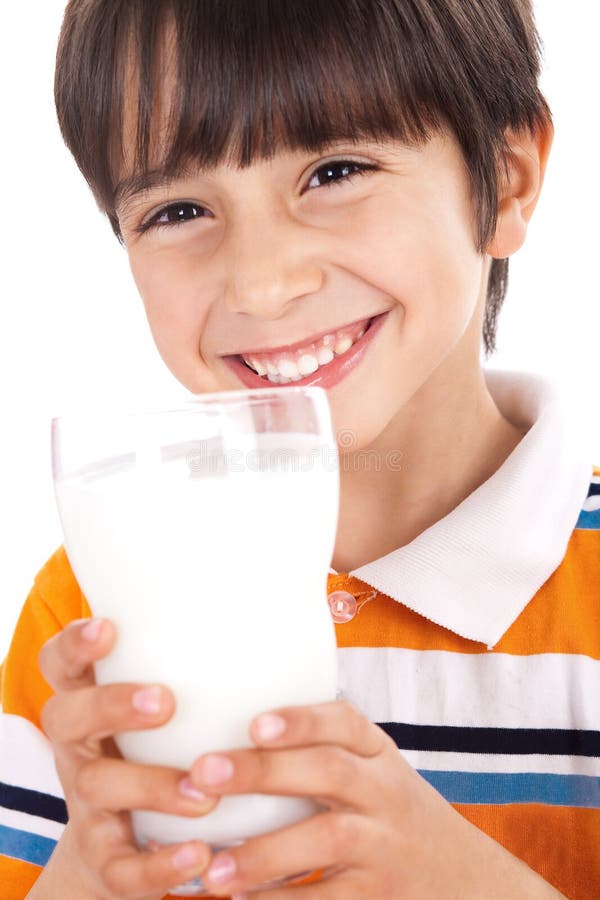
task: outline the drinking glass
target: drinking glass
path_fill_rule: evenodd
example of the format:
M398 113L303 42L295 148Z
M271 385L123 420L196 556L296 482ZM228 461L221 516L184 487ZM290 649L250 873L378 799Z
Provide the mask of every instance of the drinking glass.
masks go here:
M140 764L174 766L186 771L200 754L253 746L247 730L253 716L277 707L327 702L336 698L336 639L325 590L336 533L339 499L339 463L326 392L319 387L286 387L198 395L171 410L89 410L52 419L52 459L55 494L69 562L94 615L111 619L118 635L112 652L95 665L96 682L164 683L174 691L177 709L169 722L155 729L120 733L114 738L124 758ZM139 809L131 814L134 832L139 847L201 839L217 851L308 817L320 809L309 798L256 795L225 796L207 816L190 818ZM184 896L206 895L200 877L172 892Z

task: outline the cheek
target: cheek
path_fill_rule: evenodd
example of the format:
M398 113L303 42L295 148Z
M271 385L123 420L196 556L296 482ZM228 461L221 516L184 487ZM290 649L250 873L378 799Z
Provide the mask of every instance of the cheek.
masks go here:
M162 355L175 351L181 353L182 346L190 346L196 354L200 338L208 312L208 303L204 302L200 291L193 290L194 280L187 274L181 261L168 259L163 255L157 254L148 258L129 258L133 276L144 305L148 321L156 344Z
M405 339L412 351L412 357L426 367L437 365L452 352L468 331L478 308L480 294L483 260L459 245L446 242L442 236L439 240L431 233L423 236L419 246L422 252L421 259L417 261L418 246L411 255L416 264L407 268L402 287L406 301L403 327Z
M424 202L422 196L409 198L401 204L379 204L376 214L371 210L360 224L360 232L368 237L360 246L354 268L356 274L385 293L396 306L395 324L398 353L391 353L385 358L386 378L391 382L405 385L408 397L435 370L463 338L478 308L484 260L477 252L472 234L469 211L460 203L444 203L442 198L433 197Z
M208 317L209 301L197 286L193 273L188 272L184 262L170 259L158 254L143 258L130 254L131 271L145 308L146 315L155 345L166 366L177 380L193 393L218 390L219 386L206 367L202 365L200 346Z
M401 204L391 198L388 205L380 198L376 208L366 210L360 221L355 222L355 238L351 245L357 248L351 264L355 273L369 283L376 286L403 307L405 319L429 319L429 326L436 322L441 327L450 326L453 321L464 324L472 314L478 298L483 260L476 251L468 216L460 206L455 207L432 198L426 203L415 197Z

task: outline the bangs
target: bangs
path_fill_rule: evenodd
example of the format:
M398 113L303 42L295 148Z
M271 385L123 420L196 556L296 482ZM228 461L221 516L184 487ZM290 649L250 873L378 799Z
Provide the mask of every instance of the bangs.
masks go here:
M385 14L376 15L377 3L358 0L290 0L229 0L205 3L194 0L170 0L163 7L167 22L176 22L176 32L170 53L175 63L168 130L165 136L162 163L169 172L183 163L194 160L209 168L222 163L242 168L282 151L312 151L338 140L382 139L391 136L411 144L426 141L437 116L423 90L426 81L409 44L404 44L401 54L390 42L390 29L385 27ZM148 77L157 71L157 40L166 20L150 22L138 18L133 27L138 36L136 67L142 73L138 103L138 167L145 168L152 133L157 84Z

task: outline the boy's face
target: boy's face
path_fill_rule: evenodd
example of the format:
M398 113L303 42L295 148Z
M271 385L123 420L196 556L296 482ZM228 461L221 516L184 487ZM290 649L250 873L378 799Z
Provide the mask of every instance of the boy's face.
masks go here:
M387 317L358 366L328 391L336 430L352 430L352 449L369 446L418 391L433 379L443 387L450 371L453 385L467 369L475 371L479 360L481 328L488 264L475 248L475 220L467 174L456 139L449 135L438 135L422 148L409 148L397 142L334 145L322 154L286 153L243 170L221 166L209 173L193 171L175 181L123 199L117 209L125 245L158 350L174 376L193 393L245 388L225 357L298 343L385 312ZM377 167L346 179L343 165L327 167L337 161Z

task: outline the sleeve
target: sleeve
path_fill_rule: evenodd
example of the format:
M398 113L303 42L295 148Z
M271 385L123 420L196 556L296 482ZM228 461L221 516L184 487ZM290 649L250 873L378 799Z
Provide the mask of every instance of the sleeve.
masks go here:
M21 611L8 652L0 671L0 878L2 900L20 900L25 897L52 853L68 818L61 785L55 769L52 747L41 728L40 719L41 711L52 691L39 672L38 657L42 645L73 619L89 615L89 611L68 564L64 549L60 548L39 573Z

